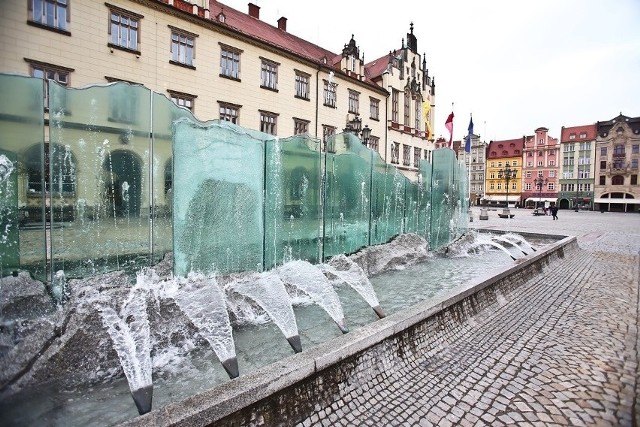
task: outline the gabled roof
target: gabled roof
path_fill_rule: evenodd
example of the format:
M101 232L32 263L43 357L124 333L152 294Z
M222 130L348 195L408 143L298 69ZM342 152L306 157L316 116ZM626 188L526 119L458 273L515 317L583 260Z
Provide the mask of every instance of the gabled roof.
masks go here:
M321 61L325 56L330 64L334 64L340 60L340 55L323 48L267 23L246 13L241 12L217 1L209 0L210 15L212 20L217 21L217 16L222 12L226 18L223 24L242 33L295 54L314 61Z
M280 49L319 64L323 64L331 68L337 72L341 73L339 65L342 58L342 54L337 54L272 25L250 15L237 10L215 0L209 0L210 19L221 25ZM364 83L375 86L379 89L383 89L369 78L365 67L365 78ZM225 17L224 23L219 22L217 18L221 11ZM342 75L347 78L346 74Z
M524 138L519 138L515 139L493 141L490 141L487 150L487 158L493 158L514 157L521 156L522 154L524 143Z
M594 140L596 137L596 124L589 124L591 125L586 125L567 127L563 127L561 131L561 142L574 142L578 140ZM580 138L580 134L586 134L585 138ZM576 138L570 139L570 135L574 134Z

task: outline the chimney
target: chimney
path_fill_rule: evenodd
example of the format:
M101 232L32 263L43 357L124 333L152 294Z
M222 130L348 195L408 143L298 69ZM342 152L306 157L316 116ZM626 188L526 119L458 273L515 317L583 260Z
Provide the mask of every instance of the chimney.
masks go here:
M252 3L250 3L248 4L249 8L249 12L248 10L249 16L250 16L254 18L259 19L259 15L260 7Z
M286 32L286 27L287 19L286 17L282 17L278 19L278 28L281 30Z

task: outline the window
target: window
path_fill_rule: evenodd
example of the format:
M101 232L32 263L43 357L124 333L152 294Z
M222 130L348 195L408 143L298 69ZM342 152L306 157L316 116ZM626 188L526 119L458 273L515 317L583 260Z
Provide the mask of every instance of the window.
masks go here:
M498 167L502 167L502 162L498 162Z
M44 108L48 108L49 104L48 91L49 93L48 80L53 80L63 86L69 86L69 76L73 69L54 65L37 61L31 60L24 58L29 63L31 76L43 79L44 89L43 91L44 95ZM40 108L42 108L41 104Z
M498 182L497 184L497 188L498 190L502 190L502 182Z
M277 114L263 111L260 111L260 131L269 134L273 135L277 135Z
M606 176L600 176L599 179L599 185L605 185Z
M398 164L399 162L399 156L400 144L396 142L394 142L391 146L391 163L394 164Z
M614 148L613 156L620 156L625 154L625 149L624 145L616 145Z
M577 136L573 133L569 135L569 139L572 140L574 140L576 137Z
M376 120L380 119L379 118L379 100L374 98L370 98L370 118Z
M359 93L355 91L351 90L349 90L348 108L348 112L351 113L358 114L359 110Z
M411 148L409 145L403 144L403 165L407 166L411 166L410 165Z
M490 172L490 179L495 179L495 174L494 172Z
M514 180L512 183L512 190L516 190L517 188L516 182Z
M601 147L600 154L601 152L601 156L607 156L607 147Z
M543 161L538 161L537 164L538 167L543 166Z
M554 191L555 189L555 183L553 182L549 182L547 185L547 189L550 191Z
M296 135L308 133L308 128L310 121L301 119L294 118L294 135Z
M583 133L579 133L581 134L579 135L581 139L587 138L585 137L587 136L586 133L582 132Z
M637 177L639 176L635 175L631 175L630 178L630 185L637 185L638 181Z
M638 159L632 159L631 162L631 168L634 169L638 169Z
M495 189L495 185L492 181L490 184L490 190L494 190Z
M410 98L411 100L410 94L407 90L405 93L404 91L404 108L403 125L406 126L410 126Z
M632 146L632 154L639 154L640 152L640 146L639 144L635 144L633 145Z
M584 143L580 143L580 148L579 146L580 151L590 151L591 147L591 143L589 142L582 142Z
M109 35L110 41L109 46L128 50L138 52L138 47L140 39L139 28L139 22L142 16L110 5L110 20Z
M555 166L555 161L553 160L549 160L549 166Z
M531 167L533 166L533 162L532 161L528 161L527 163L527 167Z
M614 175L616 176L612 176L611 183L611 185L624 185L624 177L621 175Z
M525 182L525 189L526 191L530 191L532 188L532 187L531 183L527 182L526 184Z
M526 179L527 178L531 178L531 171L527 171L525 174Z
M31 22L56 29L66 31L69 18L68 0L30 0L28 1Z
M122 83L114 86L110 94L110 114L108 118L109 121L129 124L136 123L137 119L138 103L138 97L133 87L126 83Z
M323 151L327 151L334 152L335 150L330 146L330 142L334 142L333 141L332 137L336 134L336 128L332 126L323 125Z
M417 147L414 147L414 165L415 167L419 167L419 165L421 157L421 148Z
M194 100L198 96L185 93L169 90L168 91L172 101L177 105L186 108L192 112L194 111Z
M414 114L414 121L415 121L414 125L414 129L417 131L421 129L421 104L418 102L415 103Z
M606 165L607 162L605 161L600 161L600 169L606 169L607 166Z
M517 166L518 164L517 160L513 160L511 163L512 166Z
M273 90L277 90L277 78L278 64L274 62L262 59L261 72L261 87Z
M309 98L309 80L311 75L297 71L295 73L295 97L308 100Z
M543 171L538 171L537 174L538 177L543 177L544 173Z
M624 169L625 165L624 159L614 159L612 164L612 168L615 169Z
M195 38L198 36L170 26L172 31L171 36L171 63L179 65L185 65L190 67L194 67L195 51Z
M242 51L222 44L220 44L221 48L220 65L220 76L240 80L240 55Z
M74 154L68 147L57 144L51 144L47 141L44 142L44 165L42 164L41 155L41 146L35 144L26 150L25 157L25 167L27 175L27 188L28 194L41 194L43 190L43 180L45 191L57 194L74 195L76 190L76 178L77 162Z
M556 171L554 170L550 170L548 175L551 179L551 177L555 177L556 175Z
M397 123L398 123L399 117L399 91L392 89L392 119L391 117L392 122Z
M324 105L335 108L336 104L336 84L325 79L324 84Z
M378 151L379 147L379 139L380 138L371 136L369 139L369 148L375 151Z
M228 121L234 124L239 125L239 112L240 106L228 103L219 103L219 119L222 121Z

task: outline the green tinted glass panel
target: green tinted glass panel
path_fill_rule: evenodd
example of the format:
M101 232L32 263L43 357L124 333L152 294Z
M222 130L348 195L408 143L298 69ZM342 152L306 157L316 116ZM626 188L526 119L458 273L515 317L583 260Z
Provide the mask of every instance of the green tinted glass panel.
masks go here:
M421 161L419 169L418 182L418 192L419 196L418 203L418 228L417 233L429 241L430 236L431 208L432 205L431 200L431 177L432 165L425 161Z
M405 189L406 178L400 172L397 168L384 162L379 156L373 156L372 180L373 184L372 193L372 244L380 244L388 242L394 237L402 232L404 219Z
M173 189L174 273L183 276L192 271L207 273L218 272L261 271L264 267L264 219L264 140L255 138L241 128L226 124L213 124L203 126L185 118L174 122L173 160L174 164ZM265 140L274 138L262 133Z
M50 199L47 203L52 224L51 243L53 271L63 270L66 277L84 276L101 272L124 269L132 272L149 263L150 243L150 178L151 174L150 147L150 90L144 87L122 83L78 89L70 89L50 82L50 139L49 148L50 178L48 182Z
M361 141L351 133L343 133L335 136L331 145L336 152L326 152L326 181L324 215L324 256L328 257L343 253L351 253L369 244L370 203L371 197L370 187L371 181L371 151L362 145Z
M320 259L320 227L322 219L321 200L321 164L320 141L306 136L297 136L285 139L268 141L266 145L265 252L265 267L269 269L294 259L299 259L317 263Z
M432 195L432 213L430 246L432 250L439 248L451 241L456 229L452 229L452 219L458 203L457 192L455 188L455 172L456 168L455 153L449 149L438 149L433 152Z
M153 109L153 133L151 158L153 159L152 174L150 181L151 185L150 190L153 202L152 209L153 216L152 239L152 261L156 262L173 249L172 210L173 180L173 165L172 140L173 124L176 120L184 117L196 120L190 111L178 106L164 95L157 93L152 93Z
M0 227L0 277L9 274L19 268L28 271L39 280L45 280L47 271L44 218L44 124L43 83L42 79L11 75L0 75Z

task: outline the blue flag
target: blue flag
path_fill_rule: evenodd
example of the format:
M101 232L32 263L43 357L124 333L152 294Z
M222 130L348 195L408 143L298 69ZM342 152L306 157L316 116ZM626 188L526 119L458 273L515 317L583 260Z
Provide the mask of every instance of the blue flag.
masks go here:
M471 139L473 132L473 123L472 118L470 118L470 122L468 128L468 134L465 139L465 152L470 153L471 151Z

